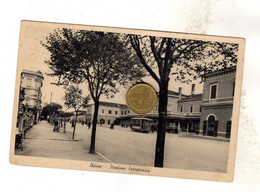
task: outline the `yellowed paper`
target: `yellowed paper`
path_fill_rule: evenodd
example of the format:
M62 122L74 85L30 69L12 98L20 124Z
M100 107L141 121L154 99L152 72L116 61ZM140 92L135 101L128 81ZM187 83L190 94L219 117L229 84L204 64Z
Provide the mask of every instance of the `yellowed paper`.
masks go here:
M238 123L244 54L245 40L241 38L225 37L127 29L51 23L22 21L21 24L15 94L10 154L10 162L14 164L33 166L82 170L143 175L232 182L233 178L238 127ZM135 114L127 106L125 97L128 89L141 79L129 81L123 86L118 84L114 85L117 91L108 97L101 88L95 140L95 152L90 154L91 140L93 133L94 100L90 93L98 87L91 87L86 79L77 86L83 90L83 95L92 97L86 107L80 109L76 119L75 112L73 108L66 108L64 97L68 86L52 84L59 82L59 76L49 76L53 71L48 63L55 63L50 52L43 45L49 44L50 36L64 29L70 29L74 32L80 30L106 33L124 34L122 39L129 34L140 37L140 43L144 43L139 48L143 51L153 51L142 49L153 40L149 37L161 37L159 44L165 39L180 39L184 44L176 47L183 56L193 45L188 40L203 42L203 46L200 50L194 47L193 57L187 59L201 66L205 60L208 65L224 58L223 54L228 49L213 52L215 60L211 60L205 56L198 62L192 60L202 52L208 56L210 50L207 46L227 44L236 46L234 65L229 67L230 62L222 69L220 64L215 67L213 71L205 71L202 84L199 79L188 82L175 81L175 76L181 76L179 66L185 67L185 56L180 64L176 64L176 68L172 67L168 89L167 115L163 164L162 167L155 166L156 142L159 127L159 100L156 107L150 112L144 115ZM159 97L160 89L157 83L162 81L162 75L158 82L144 70L145 75L140 81L150 84L156 91ZM75 63L84 61L72 56L72 52L63 51L56 47L64 62L64 66L71 65L66 59L73 57ZM155 72L155 76L160 77L160 67L156 61L154 65L150 64L155 55L151 54L145 58L147 62ZM52 112L54 111L54 103L63 106L53 114L43 115L44 108L49 105ZM130 48L133 43L126 44L134 55L136 50ZM143 66L140 60L132 66ZM63 36L59 41L66 43L67 39ZM73 113L75 114L64 117L64 113ZM85 52L92 59L97 56L91 56L89 52ZM161 61L167 53L162 53ZM110 66L116 66L117 60ZM75 130L73 124L77 120ZM100 58L110 58L100 55ZM166 42L161 49L167 46ZM79 72L82 68L73 71ZM79 42L84 40L77 38ZM99 66L98 62L93 66ZM110 57L114 57L113 52ZM66 48L67 51L72 49Z

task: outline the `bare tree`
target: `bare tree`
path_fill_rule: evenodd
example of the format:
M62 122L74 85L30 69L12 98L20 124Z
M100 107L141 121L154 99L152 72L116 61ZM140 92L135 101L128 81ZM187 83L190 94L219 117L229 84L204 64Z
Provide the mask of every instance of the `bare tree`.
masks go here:
M132 35L128 35L129 40L140 61L141 65L147 70L149 74L157 83L159 87L159 107L158 128L156 144L155 158L154 167L163 167L164 155L165 137L167 121L168 86L171 77L184 83L188 83L192 81L192 79L203 78L203 75L207 72L235 65L237 61L238 44L213 42L197 40L187 39L168 38L151 36Z
M72 139L74 139L76 126L77 121L78 113L81 108L86 108L87 105L90 99L90 97L89 96L83 97L82 89L81 89L77 86L71 85L67 88L66 89L64 99L65 100L64 105L68 108L73 108L75 112L75 123L73 129Z

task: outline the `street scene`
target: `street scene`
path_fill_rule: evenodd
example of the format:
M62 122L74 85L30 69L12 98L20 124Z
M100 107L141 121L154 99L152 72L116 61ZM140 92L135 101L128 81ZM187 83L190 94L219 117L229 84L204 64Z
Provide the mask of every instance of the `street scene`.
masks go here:
M16 118L14 155L63 159L92 162L97 162L139 166L227 173L232 135L232 123L238 116L237 111L233 112L237 90L236 78L237 74L237 61L239 44L234 41L213 41L195 38L164 37L156 34L152 35L135 34L122 32L96 31L87 27L80 29L69 26L60 27L40 23L34 24L24 22L25 27L22 39L25 48L20 58L23 62L21 69L17 75L19 79Z
M149 133L149 134L134 132L129 128L121 128L119 125L112 129L102 126L97 127L96 143L97 147L96 150L97 154L88 154L91 135L91 129L86 125L79 124L77 127L77 132L75 136L76 141L71 139L72 129L70 123L66 124L66 133L63 133L64 126L60 128L59 132L53 132L54 127L45 121L41 121L35 126L29 130L23 142L24 149L22 151L18 149L15 154L19 155L54 158L109 163L133 165L153 166L154 152L155 148L154 143L156 139L156 133ZM194 170L199 170L215 172L226 172L229 142L225 139L207 138L193 137L188 134L179 135L173 134L167 134L166 136L165 167L168 168Z

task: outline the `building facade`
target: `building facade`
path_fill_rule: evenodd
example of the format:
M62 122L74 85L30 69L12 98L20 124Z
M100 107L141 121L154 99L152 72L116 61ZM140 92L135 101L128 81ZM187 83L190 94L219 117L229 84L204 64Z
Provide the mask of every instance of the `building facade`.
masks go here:
M41 88L43 83L43 79L44 79L43 75L40 71L36 72L35 71L23 70L21 73L20 87L18 108L17 123L18 132L24 134L27 129L28 129L38 122L40 118L41 110L42 112L41 99L42 95Z
M193 94L193 92L192 91L191 95L180 99L178 102L178 107L179 111L178 111L181 115L181 117L179 121L180 125L180 130L183 131L199 133L199 129L201 112L201 106L202 94ZM194 88L195 90L195 85L192 85Z
M201 121L200 126L203 131L203 135L214 136L219 136L217 135L223 136L230 137L232 118L233 102L235 89L235 85L236 67L234 67L207 74L206 73L203 89L203 95L201 105Z
M43 74L39 71L36 72L27 70L23 70L21 74L21 86L20 88L24 90L24 99L23 104L26 106L28 106L29 110L33 112L33 114L35 117L35 122L36 124L39 120L42 109L41 103L42 103L41 99L42 95L41 89L43 82L43 78L44 80Z
M232 119L233 101L235 84L236 66L206 74L203 85L203 92L199 94L195 94L195 84L192 84L190 94L182 94L182 88L180 87L178 92L168 90L167 122L167 128L173 128L179 131L189 132L197 134L201 134L209 136L224 136L228 138L230 137ZM140 117L153 119L154 123L158 125L158 105L149 113L142 115L137 114L131 111L126 105L114 103L100 102L98 117L98 124L109 125L113 123L120 125L123 127L130 127L132 118ZM87 106L87 121L92 121L94 110L94 104Z
M114 121L121 116L128 116L130 115L130 111L126 106L126 105L115 103L111 103L100 101L99 106L97 123L100 125L105 126L110 126L113 122L113 124L117 123ZM89 105L88 105L86 109L86 120L87 122L91 121L91 122L93 121L94 107L94 103Z

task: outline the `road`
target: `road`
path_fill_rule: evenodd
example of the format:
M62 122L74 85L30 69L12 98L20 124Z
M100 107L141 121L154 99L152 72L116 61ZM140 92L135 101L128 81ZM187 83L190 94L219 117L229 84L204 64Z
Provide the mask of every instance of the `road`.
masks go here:
M226 172L229 146L229 142L196 138L180 137L180 134L170 134L166 134L164 167L170 168L219 172ZM96 134L96 151L100 153L114 163L132 165L153 166L154 162L154 157L156 137L156 132L147 134L134 132L127 128L116 127L112 130L107 127L102 127L98 126ZM76 131L76 137L84 150L88 151L90 145L91 129L88 129L86 125L77 124ZM68 124L67 128L68 132L72 131Z
M140 133L131 131L129 128L122 128L116 125L113 130L107 127L97 127L96 136L96 150L97 154L88 154L89 149L92 129L88 129L86 125L77 124L75 134L76 141L71 139L72 130L67 122L66 135L61 128L60 132L52 132L53 126L44 121L32 127L28 132L24 141L24 151L16 150L15 154L20 155L68 159L88 161L101 162L110 162L118 164L137 165L153 167L154 163L154 157L156 138L156 133ZM212 140L200 138L181 137L182 133L176 134L172 134L166 133L164 168L165 167L170 168L181 169L207 171L218 172L226 172L227 166L229 142Z

